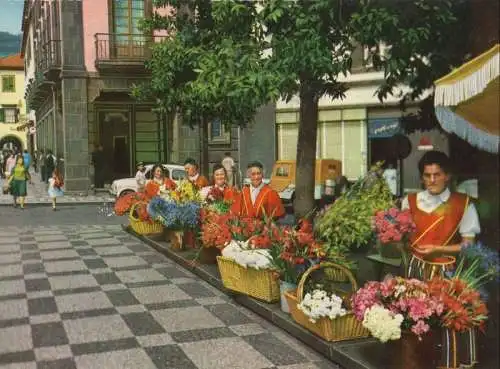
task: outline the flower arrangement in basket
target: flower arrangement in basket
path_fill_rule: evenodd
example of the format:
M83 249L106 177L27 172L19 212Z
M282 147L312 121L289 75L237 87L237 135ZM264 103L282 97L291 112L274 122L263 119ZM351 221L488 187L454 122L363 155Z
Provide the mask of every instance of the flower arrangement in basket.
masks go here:
M226 198L224 190L216 186L212 186L204 188L200 191L200 195L203 200L204 209L207 211L211 211L220 214L225 214L229 212L232 204L233 203Z
M137 192L133 192L120 197L116 201L114 207L114 211L116 215L121 216L128 213L131 227L137 234L154 234L161 233L162 229L162 226L151 218L147 210L148 204L150 200L145 193Z
M285 294L292 317L299 324L328 341L340 341L364 337L368 337L368 332L354 316L350 310L349 297L357 288L357 284L351 272L342 266L329 262L312 265L301 277L296 291L287 291ZM328 278L336 274L345 274L351 289L348 291L343 288L344 284ZM335 269L336 273L331 273L327 271Z
M144 192L147 198L151 199L158 196L168 198L171 191L175 190L177 186L175 182L168 178L165 178L161 184L153 180L147 182L144 188Z
M163 224L167 229L175 230L194 229L198 226L200 209L200 203L193 201L182 202L177 202L173 200L166 200L160 197L155 197L148 203L147 211L150 217Z
M389 209L377 211L375 215L372 219L372 228L376 235L378 251L382 257L393 258L400 258L405 250L405 246L411 234L417 230L414 222L413 222L410 210L403 210L393 207Z
M226 235L231 239L223 245L222 256L217 257L217 262L224 286L228 289L248 295L267 302L273 302L279 300L280 296L278 282L275 276L270 250L271 246L276 243L275 238L280 236L278 226L271 220L263 220L252 218L244 218L228 215L229 222L224 225Z
M432 326L436 326L444 308L443 302L436 296L431 294L427 283L414 279L406 279L399 277L387 277L383 282L372 281L368 282L352 296L353 311L358 320L362 322L363 326L369 330L372 336L383 342L400 339L402 330L409 331L416 335L419 339L428 332Z

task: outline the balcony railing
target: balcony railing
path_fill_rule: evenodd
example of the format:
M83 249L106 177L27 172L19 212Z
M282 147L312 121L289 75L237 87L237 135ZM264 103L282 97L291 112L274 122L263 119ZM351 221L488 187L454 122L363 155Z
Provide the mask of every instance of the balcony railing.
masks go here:
M142 62L151 57L151 47L153 43L158 42L166 38L163 36L154 36L139 34L109 34L97 33L95 35L96 63L103 62L130 62L134 63L138 62Z
M38 62L38 68L40 72L45 72L51 69L58 68L61 66L61 40L51 40L44 44L39 51L37 56Z

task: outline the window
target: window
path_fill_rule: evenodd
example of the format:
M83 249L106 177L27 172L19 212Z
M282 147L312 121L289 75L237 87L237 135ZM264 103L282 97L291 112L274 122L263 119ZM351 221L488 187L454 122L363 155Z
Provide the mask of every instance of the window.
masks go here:
M9 106L3 105L3 106L0 110L0 122L9 123L9 124L16 123L19 121L19 110L15 105L13 106Z
M7 76L2 76L2 92L15 92L15 76L11 75Z
M288 165L277 166L275 173L275 176L282 177L287 177L289 176L290 166Z
M145 0L112 0L112 14L114 39L117 56L138 57L143 56L144 39L139 28L139 21L145 17Z
M230 144L230 129L225 127L223 123L222 123L220 119L214 119L209 125L209 139L210 143L215 144Z

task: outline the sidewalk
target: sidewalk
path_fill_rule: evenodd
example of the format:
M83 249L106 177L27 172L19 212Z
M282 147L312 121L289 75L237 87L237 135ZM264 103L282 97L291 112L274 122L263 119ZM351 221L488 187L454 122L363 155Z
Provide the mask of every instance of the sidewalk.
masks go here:
M30 169L30 173L32 177L32 184L28 184L28 195L26 198L26 204L50 204L51 200L47 192L47 184L43 183L39 174ZM108 193L96 193L98 194L86 196L82 194L81 196L75 195L68 196L66 195L57 199L57 204L86 204L115 202L115 198ZM13 200L11 195L4 195L0 190L0 206L5 205L12 205ZM4 179L0 179L0 186L3 186Z

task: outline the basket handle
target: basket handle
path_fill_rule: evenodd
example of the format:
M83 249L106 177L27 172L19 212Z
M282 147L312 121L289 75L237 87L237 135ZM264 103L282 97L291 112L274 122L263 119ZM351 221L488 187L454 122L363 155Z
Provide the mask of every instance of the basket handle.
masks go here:
M350 270L341 265L330 262L322 262L322 263L311 266L302 276L300 280L298 285L296 294L298 303L302 302L303 296L305 283L310 274L319 269L326 267L331 267L339 270L343 272L347 277L352 287L352 291L356 291L358 288L357 283L352 273Z
M140 219L133 216L134 212L134 211L137 205L137 202L134 202L131 206L130 208L129 215L130 218L137 221Z

